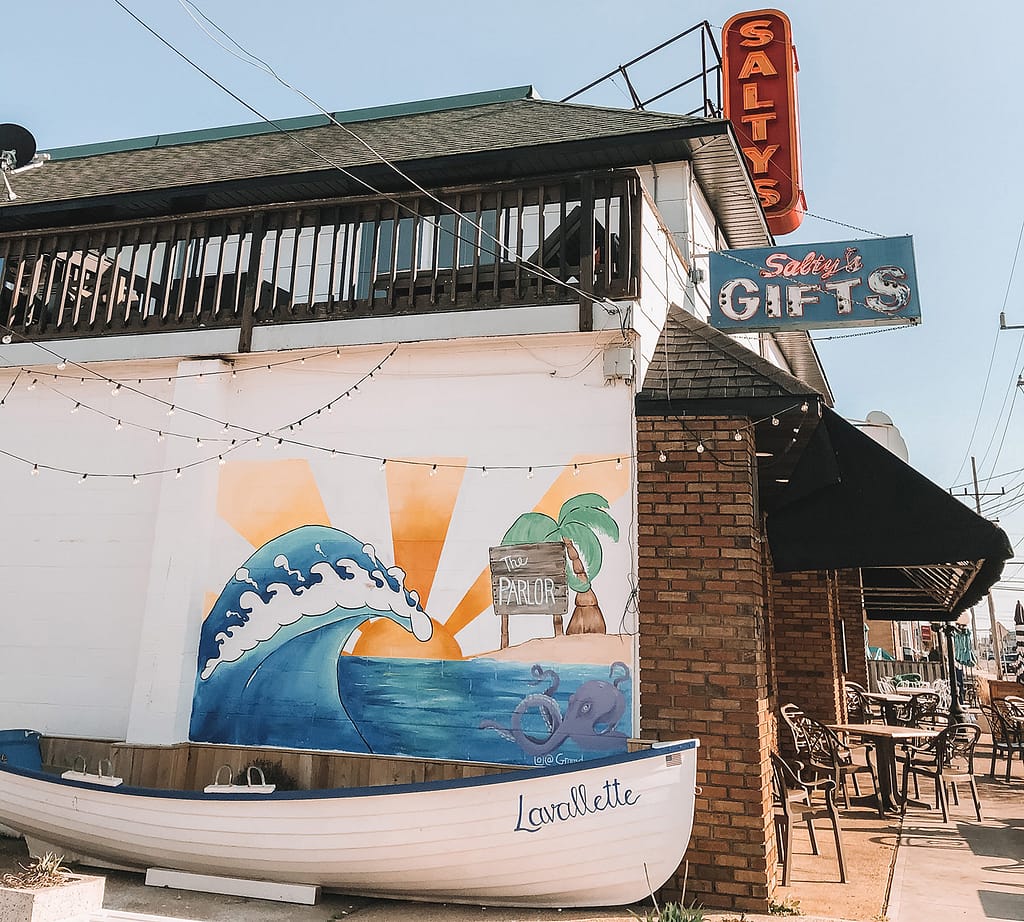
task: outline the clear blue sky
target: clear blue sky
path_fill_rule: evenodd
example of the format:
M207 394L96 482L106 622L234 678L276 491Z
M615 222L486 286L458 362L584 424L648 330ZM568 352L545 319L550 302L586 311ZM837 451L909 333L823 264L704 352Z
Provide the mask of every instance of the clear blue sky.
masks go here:
M836 339L827 330L813 333L842 415L856 420L877 409L889 413L904 434L913 465L943 487L970 483L970 454L976 455L984 493L1006 488L1010 500L984 498L1024 558L1024 499L1024 390L1014 387L1024 364L1024 330L998 332L998 314L1005 308L1008 324L1024 324L1024 253L1013 267L1024 218L1024 185L1019 178L1024 131L1013 89L1019 79L1019 36L1024 33L1024 3L979 0L966 6L946 0L855 1L794 0L778 5L791 17L800 65L799 86L804 177L809 213L801 229L780 241L814 242L867 236L845 224L888 236L914 236L923 321L921 327ZM342 0L195 0L208 16L329 111L531 84L546 98L557 99L704 18L719 32L727 17L757 5L669 0L558 2L531 0L495 5L457 0L432 4L417 2L353 3ZM255 121L255 117L144 31L111 0L35 0L4 8L0 119L31 128L42 149ZM262 113L273 118L310 114L311 105L215 44L174 0L122 0L140 17ZM651 96L697 71L698 46L682 43L636 71L640 93ZM1024 563L1009 563L996 598L1000 621L1012 622L1013 603L1024 596ZM580 101L628 107L621 81ZM660 108L685 112L689 101L667 98Z

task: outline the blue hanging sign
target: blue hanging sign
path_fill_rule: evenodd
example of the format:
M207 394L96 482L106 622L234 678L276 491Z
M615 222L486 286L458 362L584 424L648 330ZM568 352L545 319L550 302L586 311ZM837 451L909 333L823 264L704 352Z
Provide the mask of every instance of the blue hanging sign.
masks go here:
M819 328L919 324L921 316L911 236L802 245L784 245L771 248L737 249L710 253L711 325L728 332L767 330L803 330Z

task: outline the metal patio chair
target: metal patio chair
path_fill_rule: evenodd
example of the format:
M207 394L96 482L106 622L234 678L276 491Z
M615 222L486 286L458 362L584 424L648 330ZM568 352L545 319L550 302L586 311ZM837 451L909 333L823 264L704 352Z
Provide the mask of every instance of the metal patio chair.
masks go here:
M1004 709L993 703L993 705L979 705L979 709L986 719L990 731L992 742L991 762L989 776L994 778L997 759L1006 758L1006 769L1005 780L1009 781L1011 777L1012 763L1015 755L1019 755L1024 764L1024 723L1018 723L1011 719Z
M842 796L843 806L850 807L850 801L847 786L847 779L852 780L855 795L861 795L858 775L865 773L870 775L875 793L880 789L871 757L872 747L868 745L852 746L841 740L836 733L827 726L801 712L796 705L790 704L782 707L782 714L793 735L798 757L815 780L822 777L831 777ZM859 763L855 758L857 751L863 751L864 764ZM879 815L885 815L879 803Z
M948 727L926 743L918 746L909 746L904 747L903 790L902 814L906 814L908 785L910 778L914 778L916 791L918 777L925 777L934 780L936 795L936 806L941 809L944 823L949 822L947 784L952 792L954 804L959 804L959 797L956 785L960 782L968 782L978 820L982 820L982 811L974 775L974 751L981 733L980 728L974 724L958 723Z
M806 823L813 855L820 855L813 824L814 819L828 818L832 825L835 841L841 883L846 883L846 871L843 853L838 813L834 797L835 783L831 778L823 778L816 781L805 780L801 773L804 767L801 762L789 763L777 754L771 753L772 764L774 820L778 853L783 867L781 884L788 887L792 868L793 826L800 821ZM823 794L823 802L812 796L819 791Z

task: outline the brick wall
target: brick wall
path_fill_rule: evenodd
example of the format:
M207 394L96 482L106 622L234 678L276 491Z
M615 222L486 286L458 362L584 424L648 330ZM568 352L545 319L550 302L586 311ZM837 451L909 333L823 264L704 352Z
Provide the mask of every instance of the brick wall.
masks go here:
M775 634L777 690L778 704L795 703L810 716L825 723L836 722L841 716L841 665L838 644L838 590L834 572L775 573L772 577L771 595L773 607L772 619Z
M736 421L702 418L638 419L638 547L640 602L640 735L659 740L699 737L697 813L688 852L689 872L684 899L706 906L764 912L777 880L769 774L769 753L775 724L768 702L762 559L753 488L753 445L746 430L735 441ZM682 882L681 872L662 891L666 899L679 899ZM696 436L708 447L702 455L695 452Z

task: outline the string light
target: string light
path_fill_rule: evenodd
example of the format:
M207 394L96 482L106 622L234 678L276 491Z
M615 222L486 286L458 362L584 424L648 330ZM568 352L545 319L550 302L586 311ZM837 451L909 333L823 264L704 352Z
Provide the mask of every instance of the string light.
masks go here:
M573 476L576 477L579 475L579 466L578 464L574 464L573 469Z
M220 466L224 466L226 463L226 461L223 455L219 455L218 458L218 462Z
M76 402L70 411L73 414L78 412L81 408L81 402Z
M486 477L488 472L486 467L482 467L481 470L481 475L482 477Z
M528 468L527 475L527 479L533 479L534 475L534 470L532 466Z
M616 460L615 469L617 471L621 471L623 466L622 463L621 458L617 458Z
M800 410L801 408L801 412L806 413L809 411L809 405L807 401L804 401L801 405Z
M175 405L171 404L166 414L168 417L175 415L176 409Z
M132 479L132 484L136 486L140 484L140 479L137 474L133 474Z
M181 468L177 468L175 472L175 479L181 479L182 475L182 473Z
M734 432L733 439L736 441L740 441L742 440L742 436L741 431L737 430Z
M702 442L698 442L696 446L696 453L700 454L704 453L705 447Z
M165 436L163 432L159 431L157 434L157 442L161 442L165 441Z
M431 477L435 476L437 471L437 463L433 464L429 473Z
M667 456L665 452L662 450L659 454L659 462L664 463L667 461Z
M31 476L39 476L39 468L38 463L34 463L31 472Z
M387 461L386 459L381 459L378 469L383 472L386 469ZM332 455L336 453L332 451Z
M82 473L78 481L79 484L83 484L86 482L88 475L84 473Z
M117 396L120 394L122 387L120 383L117 383L111 392L111 396Z
M8 345L13 342L13 337L10 333L3 335L2 340L3 344Z
M61 358L60 362L55 366L59 370L65 370L67 366L67 363L65 359Z
M37 383L37 379L33 378L30 384L28 385L27 390L31 391L35 390Z
M120 431L123 429L122 420L118 419L115 426L115 431Z
M771 419L771 425L774 426L779 426L780 422L778 418L774 416Z

